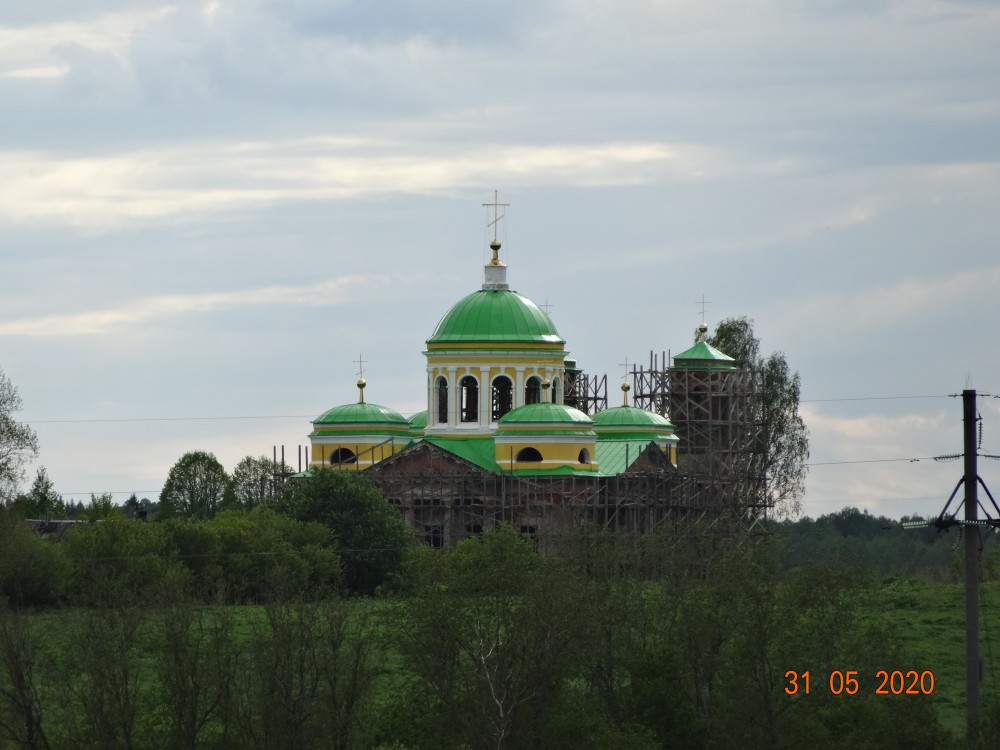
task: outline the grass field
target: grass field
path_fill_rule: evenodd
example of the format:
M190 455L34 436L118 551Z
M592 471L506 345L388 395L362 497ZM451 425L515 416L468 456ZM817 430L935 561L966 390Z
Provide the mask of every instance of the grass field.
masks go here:
M963 736L965 729L965 585L897 581L885 587L885 611L898 625L898 635L915 660L913 664L885 665L903 670L932 671L936 680L934 692L942 723L957 737ZM984 664L983 694L997 694L1000 648L1000 583L990 582L980 587L980 656Z
M931 671L934 676L934 700L942 724L956 739L956 746L961 746L965 730L965 622L964 587L959 584L895 580L881 585L878 605L901 642L909 663L880 665L888 670ZM354 621L364 620L364 629L373 640L373 656L379 676L372 696L376 713L394 710L393 690L407 680L406 669L392 647L393 629L399 626L399 603L391 600L354 599L343 601ZM1000 583L986 583L980 589L980 652L984 665L983 695L997 694L997 671L1000 665ZM32 628L43 635L44 650L70 654L80 646L71 639L83 636L77 616L84 611L71 609L51 609L37 612L32 616ZM141 677L138 694L152 700L157 674L154 656L158 644L147 626L137 633L140 658L134 667ZM254 630L264 624L263 608L256 606L241 606L228 609L234 616L234 634L239 642L250 639ZM877 683L875 675L858 675L863 691L873 694ZM154 728L163 721L161 715L144 716L140 723ZM47 698L65 697L50 684L42 686ZM905 697L888 696L885 700L909 700ZM813 675L814 685L827 676Z

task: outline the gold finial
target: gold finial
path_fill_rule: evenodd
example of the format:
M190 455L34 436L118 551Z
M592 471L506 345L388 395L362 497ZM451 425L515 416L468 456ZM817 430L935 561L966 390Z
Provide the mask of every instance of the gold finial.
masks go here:
M490 266L500 266L504 264L499 260L499 251L501 247L501 244L498 240L494 239L490 244L493 256L490 262Z
M630 385L626 382L623 382L620 387L622 391L623 395L623 406L627 406L627 395L630 389Z
M543 376L541 384L541 388L543 389L543 394L542 401L547 403L549 399L548 392L551 386L551 382L548 378Z

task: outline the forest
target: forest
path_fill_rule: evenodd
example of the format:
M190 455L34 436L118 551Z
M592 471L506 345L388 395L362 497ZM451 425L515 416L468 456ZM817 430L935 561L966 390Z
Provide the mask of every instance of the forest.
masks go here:
M991 662L987 664L986 703L966 739L957 539L932 528L904 532L899 522L850 509L813 519L769 523L749 533L691 521L636 538L582 526L560 537L557 554L540 555L533 541L502 525L444 551L416 544L393 508L358 475L328 471L292 483L258 507L145 521L100 509L100 497L82 511L98 518L45 534L23 520L24 502L3 507L0 523L0 748L25 748L573 748L988 747L998 720ZM996 631L997 557L992 535L982 545L984 656Z

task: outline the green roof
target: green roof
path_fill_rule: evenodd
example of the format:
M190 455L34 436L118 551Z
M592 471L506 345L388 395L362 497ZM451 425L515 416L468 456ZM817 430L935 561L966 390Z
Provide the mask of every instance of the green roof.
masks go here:
M549 468L515 468L513 472L515 476L578 476L583 477L612 476L623 473L628 467L637 460L654 440L648 439L631 440L597 441L596 450L597 472L568 465ZM495 458L495 445L493 439L488 437L462 438L429 437L423 440L484 470L496 474L510 472L506 463L499 465Z
M488 343L495 342L565 344L548 315L530 300L515 292L507 290L479 290L459 301L444 315L426 344L473 342Z
M534 435L551 435L595 437L591 420L586 414L572 407L553 403L539 403L518 407L499 419L497 436Z
M481 468L494 473L500 473L500 468L495 459L495 445L492 437L464 438L428 437L423 440L461 458Z
M428 422L428 411L424 410L413 415L408 421L410 429L413 432L422 434L426 427Z
M691 348L673 357L675 367L692 368L736 369L735 360L704 341L699 341Z
M312 422L315 425L363 424L389 426L401 426L409 429L409 424L405 418L393 409L375 404L359 402L335 407L329 410Z
M514 409L500 418L499 425L535 423L562 423L581 424L589 427L592 423L591 418L581 411L572 407L555 403L544 402L525 405Z
M600 432L602 428L635 428L630 431L658 431L673 430L673 426L667 419L660 415L646 410L631 406L620 406L607 409L596 413L592 419L596 431Z
M622 473L637 460L642 453L646 450L652 441L648 439L628 440L598 441L596 449L596 459L601 476L614 476Z

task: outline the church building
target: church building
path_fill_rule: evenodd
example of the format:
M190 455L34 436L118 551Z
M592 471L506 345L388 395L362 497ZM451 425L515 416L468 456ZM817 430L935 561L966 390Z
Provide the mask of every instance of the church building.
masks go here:
M481 288L452 305L426 340L426 410L408 419L389 407L364 401L365 379L358 380L358 402L330 408L312 423L309 467L365 472L430 545L449 545L504 521L544 544L545 537L586 521L611 528L642 532L682 515L700 514L732 503L726 490L733 482L716 469L739 470L732 458L747 439L733 419L751 408L745 373L734 366L733 360L703 341L673 358L677 384L658 401L677 411L684 422L678 430L665 415L627 403L629 384L623 383L621 406L577 398L580 372L567 356L566 343L545 310L509 287L506 266L500 259L501 244L494 237Z

